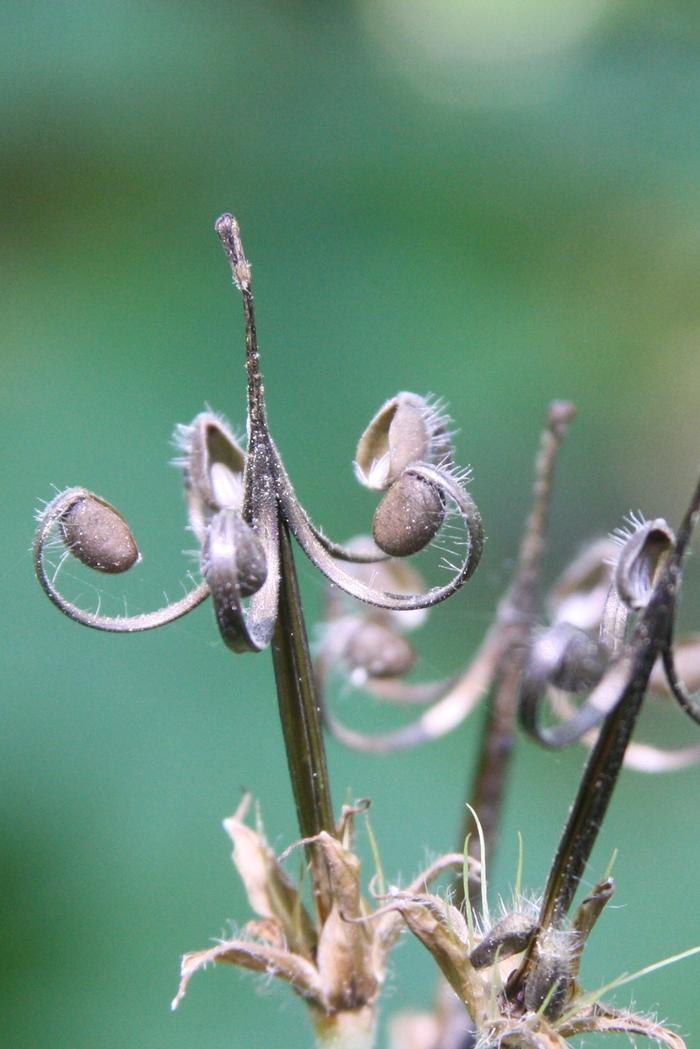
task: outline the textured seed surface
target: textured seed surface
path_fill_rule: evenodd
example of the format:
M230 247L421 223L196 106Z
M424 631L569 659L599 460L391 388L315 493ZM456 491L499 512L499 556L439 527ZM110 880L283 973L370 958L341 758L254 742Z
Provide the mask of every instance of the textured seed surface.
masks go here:
M421 478L409 474L403 476L392 485L378 506L373 519L373 534L375 542L383 551L392 556L403 557L416 553L429 543L439 530L444 520L445 508L441 495L435 487Z
M139 552L129 526L117 511L107 503L94 496L86 496L76 501L65 513L59 522L62 538L72 554L83 563L93 569L107 573L120 573L129 569L139 559Z

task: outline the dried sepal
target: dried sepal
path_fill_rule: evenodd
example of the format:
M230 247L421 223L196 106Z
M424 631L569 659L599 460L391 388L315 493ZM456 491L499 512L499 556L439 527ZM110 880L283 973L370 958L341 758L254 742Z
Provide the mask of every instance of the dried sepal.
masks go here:
M586 1033L623 1033L629 1036L640 1035L669 1049L687 1049L686 1043L679 1035L652 1018L637 1015L625 1010L619 1010L603 1005L597 1005L580 1016L575 1016L561 1024L561 1032L567 1038Z
M312 963L291 951L245 939L224 940L211 949L184 954L181 964L181 978L177 993L171 1004L174 1011L185 996L189 982L195 973L213 963L227 964L275 976L292 985L295 991L305 998L322 1000L322 990L317 970Z
M394 891L387 895L386 911L396 910L401 915L410 931L429 950L447 981L466 1006L477 1026L489 1015L489 988L469 960L469 931L465 919L460 910L438 896L427 893L416 894Z
M572 977L576 977L578 973L580 958L589 936L607 904L613 896L615 885L612 878L608 877L595 885L592 891L585 897L576 910L572 925L577 939L575 956L572 968Z
M58 517L58 525L61 536L68 551L86 566L101 572L113 574L125 572L141 558L132 532L124 517L107 501L85 489L73 489L71 495L64 493L66 505Z
M355 460L355 472L360 483L373 490L385 490L398 479L407 467L416 462L440 464L451 459L452 447L448 431L449 419L426 398L407 392L401 392L384 404L371 421L358 444Z
M331 835L323 832L316 838L328 865L332 905L319 936L317 955L317 963L322 980L325 1001L332 1010L349 1010L374 1000L384 979L384 965L376 966L372 932L364 923L355 921L366 913L360 894L360 864L358 858Z
M251 909L263 919L273 919L280 929L290 950L310 958L313 954L317 941L316 930L296 887L286 873L267 842L261 830L250 827L245 821L251 802L251 796L246 794L234 815L224 820L223 825L233 844L232 859L243 882Z

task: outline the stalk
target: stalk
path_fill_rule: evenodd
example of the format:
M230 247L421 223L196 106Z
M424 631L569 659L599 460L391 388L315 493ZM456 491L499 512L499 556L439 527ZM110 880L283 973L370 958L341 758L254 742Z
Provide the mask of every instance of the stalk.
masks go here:
M271 648L281 722L291 783L302 838L311 838L324 831L334 835L334 823L326 758L322 732L319 700L317 695L291 543L287 526L280 521L280 584L278 616ZM319 849L307 845L316 901L323 918L327 912L328 902L326 866Z
M531 510L526 523L514 577L510 587L500 604L493 630L500 639L500 647L481 740L478 763L468 794L471 806L479 815L487 854L492 854L496 844L514 748L520 684L537 609L539 576L549 514L554 472L559 451L575 412L574 406L568 402L552 402L536 460ZM479 860L479 841L471 810L466 807L461 829L461 843L469 836L468 855ZM477 911L480 906L480 879L470 878L470 903ZM464 901L464 881L460 878L455 880L453 888L458 906Z

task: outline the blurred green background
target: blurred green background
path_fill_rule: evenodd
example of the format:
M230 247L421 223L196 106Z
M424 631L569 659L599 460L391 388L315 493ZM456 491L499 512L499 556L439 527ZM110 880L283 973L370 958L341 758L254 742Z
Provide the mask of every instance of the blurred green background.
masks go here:
M220 825L246 786L260 798L271 840L279 851L296 836L267 656L235 658L221 646L208 607L164 631L133 637L100 636L62 618L33 583L30 554L33 509L57 487L84 484L114 502L131 521L145 555L132 580L61 581L112 614L155 607L164 590L177 597L189 563L179 474L167 466L172 428L209 404L243 426L244 402L240 308L211 225L221 210L237 213L253 265L272 428L305 506L338 539L367 529L374 501L353 482L351 462L357 437L381 402L400 388L446 395L459 427L458 460L470 463L489 538L481 569L463 593L435 612L421 642L425 674L447 674L472 652L507 579L527 502L537 431L551 397L572 397L581 410L561 462L548 562L550 579L587 537L608 531L633 507L677 523L697 472L700 314L700 21L695 3L597 0L357 0L353 2L25 2L2 7L3 334L2 399L5 500L1 831L4 1044L13 1049L135 1049L305 1047L312 1041L301 1006L289 993L227 968L198 976L178 1014L168 1013L181 955L250 917ZM618 845L618 895L591 944L585 977L591 987L699 942L697 769L661 779L626 773L590 868L593 881ZM479 716L423 751L381 760L328 747L335 793L373 796L373 820L388 876L415 874L427 855L453 846L480 721ZM522 829L529 885L540 888L582 764L583 752L547 755L522 743L493 888L507 890ZM619 991L617 1002L657 1010L693 1039L700 1029L697 959ZM397 953L382 1015L431 1001L435 973L419 947L407 941ZM691 739L696 729L671 714L646 720L645 734ZM687 625L700 623L700 573L690 561L683 613ZM323 580L299 560L311 622L319 612ZM364 725L396 721L364 704Z

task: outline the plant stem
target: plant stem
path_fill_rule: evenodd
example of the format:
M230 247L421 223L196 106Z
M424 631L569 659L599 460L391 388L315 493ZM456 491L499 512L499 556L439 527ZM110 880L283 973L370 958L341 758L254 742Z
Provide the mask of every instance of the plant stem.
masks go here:
M553 402L549 408L546 426L542 433L536 461L531 510L526 523L513 580L499 607L494 630L500 635L501 641L479 752L478 764L468 795L472 807L478 813L483 832L485 851L490 854L495 848L514 748L518 701L521 680L537 608L539 575L549 514L554 472L559 451L576 410L570 402ZM469 855L479 860L479 842L471 810L465 809L461 842L470 834ZM480 904L480 885L477 877L470 879L470 902L478 911ZM463 879L456 879L454 887L458 907L463 901Z
M325 751L321 726L321 712L316 690L296 572L288 528L280 521L280 574L279 611L271 648L281 721L292 788L302 838L311 838L324 831L334 835L334 822ZM325 863L319 851L311 846L308 851L317 903L323 911L327 876Z

